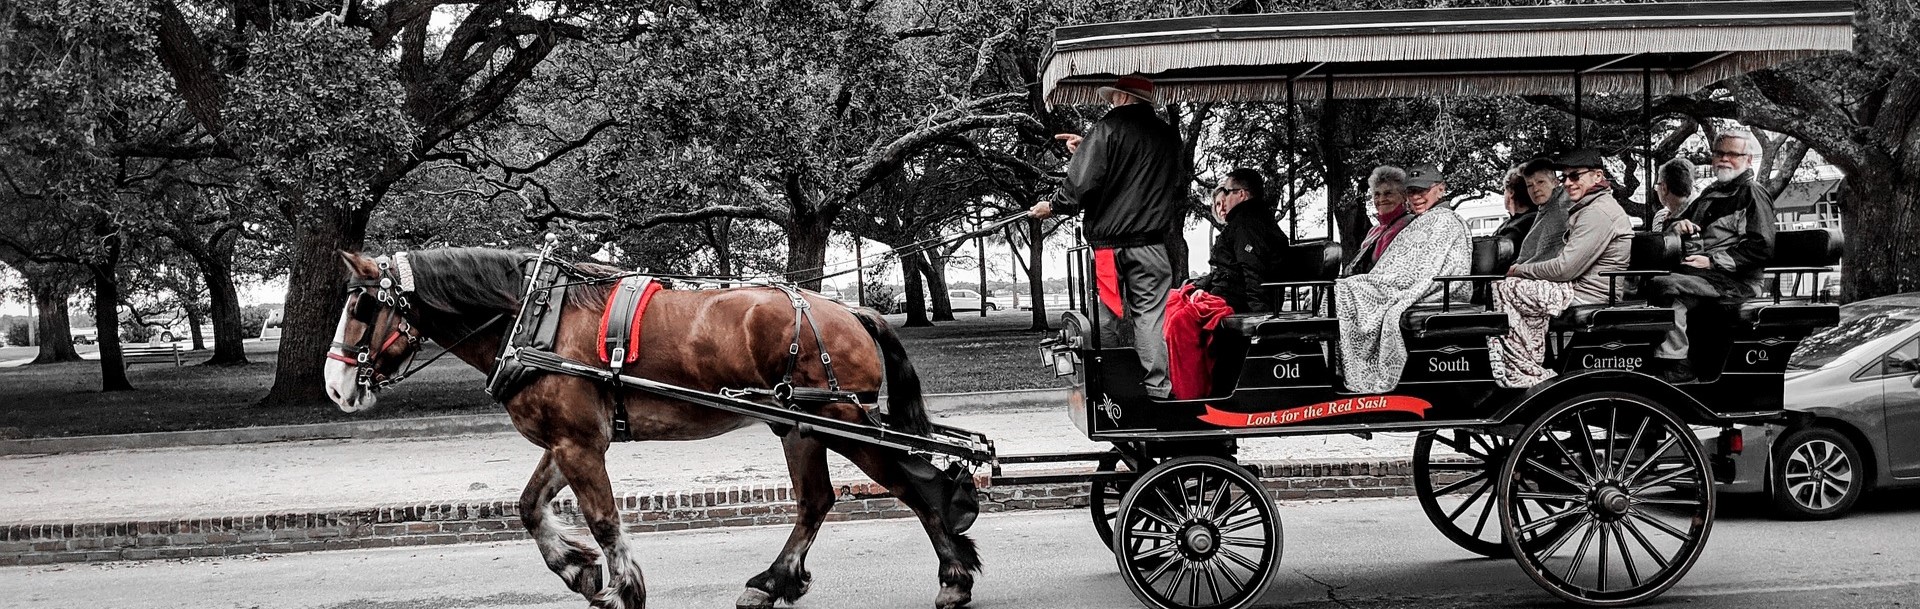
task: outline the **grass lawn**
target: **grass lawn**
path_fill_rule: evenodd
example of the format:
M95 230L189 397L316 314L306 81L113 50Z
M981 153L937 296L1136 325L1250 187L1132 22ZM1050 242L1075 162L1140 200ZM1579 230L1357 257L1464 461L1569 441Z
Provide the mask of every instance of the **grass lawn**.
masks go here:
M0 368L0 438L45 437L227 428L458 414L501 412L483 390L485 375L449 357L383 393L379 406L372 411L348 415L330 406L299 409L254 407L271 383L277 342L248 342L247 351L252 364L238 368L144 364L129 369L136 391L100 393L98 361ZM1023 312L1008 311L983 318L968 316L930 328L899 328L928 393L1025 389L1062 386L1062 381L1041 368L1034 348L1040 335L1027 331L1029 316ZM8 354L2 360L33 357L30 349ZM189 352L190 363L206 356ZM897 328L904 316L891 317Z

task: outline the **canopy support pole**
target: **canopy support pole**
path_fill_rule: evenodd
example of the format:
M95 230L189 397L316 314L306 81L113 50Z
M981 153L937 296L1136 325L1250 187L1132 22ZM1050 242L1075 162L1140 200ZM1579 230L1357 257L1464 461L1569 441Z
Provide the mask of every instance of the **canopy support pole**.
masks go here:
M1643 129L1647 146L1644 164L1645 168L1646 196L1643 211L1643 230L1654 230L1652 223L1654 211L1661 204L1657 198L1655 155L1656 144L1654 140L1654 119L1651 107L1652 99L1652 88L1651 67L1643 68Z
M1320 121L1337 120L1328 110L1334 97L1334 78L1332 73L1325 74L1324 90L1322 98L1323 109ZM1336 214L1335 209L1338 202L1329 198L1326 202L1326 225L1327 241L1334 242L1336 234ZM1322 150L1323 162L1330 165L1331 161L1324 158L1328 153L1326 150Z
M1288 212L1289 224L1288 239L1298 238L1298 228L1296 183L1297 179L1297 119L1298 107L1296 101L1296 80L1290 77L1287 82L1287 126L1288 130L1286 208Z
M1584 148L1583 98L1583 74L1575 71L1574 78L1574 109L1575 149Z

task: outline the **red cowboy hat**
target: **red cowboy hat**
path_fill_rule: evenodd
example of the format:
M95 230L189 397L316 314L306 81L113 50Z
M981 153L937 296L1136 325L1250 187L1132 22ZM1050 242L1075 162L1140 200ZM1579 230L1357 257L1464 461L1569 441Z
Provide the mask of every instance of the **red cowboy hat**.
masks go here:
M1114 93L1123 93L1135 97L1148 103L1158 105L1159 99L1156 88L1153 82L1147 78L1138 74L1132 74L1120 78L1111 86L1100 87L1097 91L1098 95L1104 97Z

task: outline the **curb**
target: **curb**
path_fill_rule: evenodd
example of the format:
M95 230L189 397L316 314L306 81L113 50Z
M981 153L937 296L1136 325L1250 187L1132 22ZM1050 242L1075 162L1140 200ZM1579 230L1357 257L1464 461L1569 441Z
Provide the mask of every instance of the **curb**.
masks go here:
M174 520L0 525L0 567L125 560L165 559L523 540L530 538L520 524L518 501L505 499L496 501L434 502L319 511L191 518ZM790 524L795 516L789 486L722 487L692 492L616 496L627 532L658 532L721 527ZM1311 462L1291 461L1247 463L1259 471L1269 498L1276 500L1399 497L1414 497L1411 461L1332 460ZM1050 483L1018 486L984 486L980 489L982 513L1087 508L1087 483ZM873 482L837 486L838 501L826 518L828 522L910 517L914 514ZM572 499L554 503L554 514L568 527L585 526Z
M207 430L0 440L0 456L52 454L130 449L147 449L336 439L383 439L514 432L509 414L484 414L404 418ZM997 408L1066 403L1067 389L1037 389L993 392L929 394L925 397L929 412L947 412L964 409Z

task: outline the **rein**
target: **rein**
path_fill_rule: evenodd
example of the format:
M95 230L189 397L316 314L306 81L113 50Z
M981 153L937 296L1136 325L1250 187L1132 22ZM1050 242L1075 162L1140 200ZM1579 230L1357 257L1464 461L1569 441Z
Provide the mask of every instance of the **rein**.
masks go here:
M378 372L378 357L403 338L411 345L417 345L425 339L415 330L416 324L409 318L412 308L406 296L413 291L413 274L404 251L390 257L375 258L381 275L376 279L357 278L348 284L348 295L364 298L371 294L379 302L386 305L384 315L391 321L391 331L376 349L370 348L378 319L360 320L368 326L356 344L333 342L326 358L354 366L356 370L356 383L368 391L377 392L401 381L433 364L459 346L507 316L504 312L494 316L422 363L413 365L418 349L409 354L401 372L390 377ZM359 320L357 312L348 314Z

